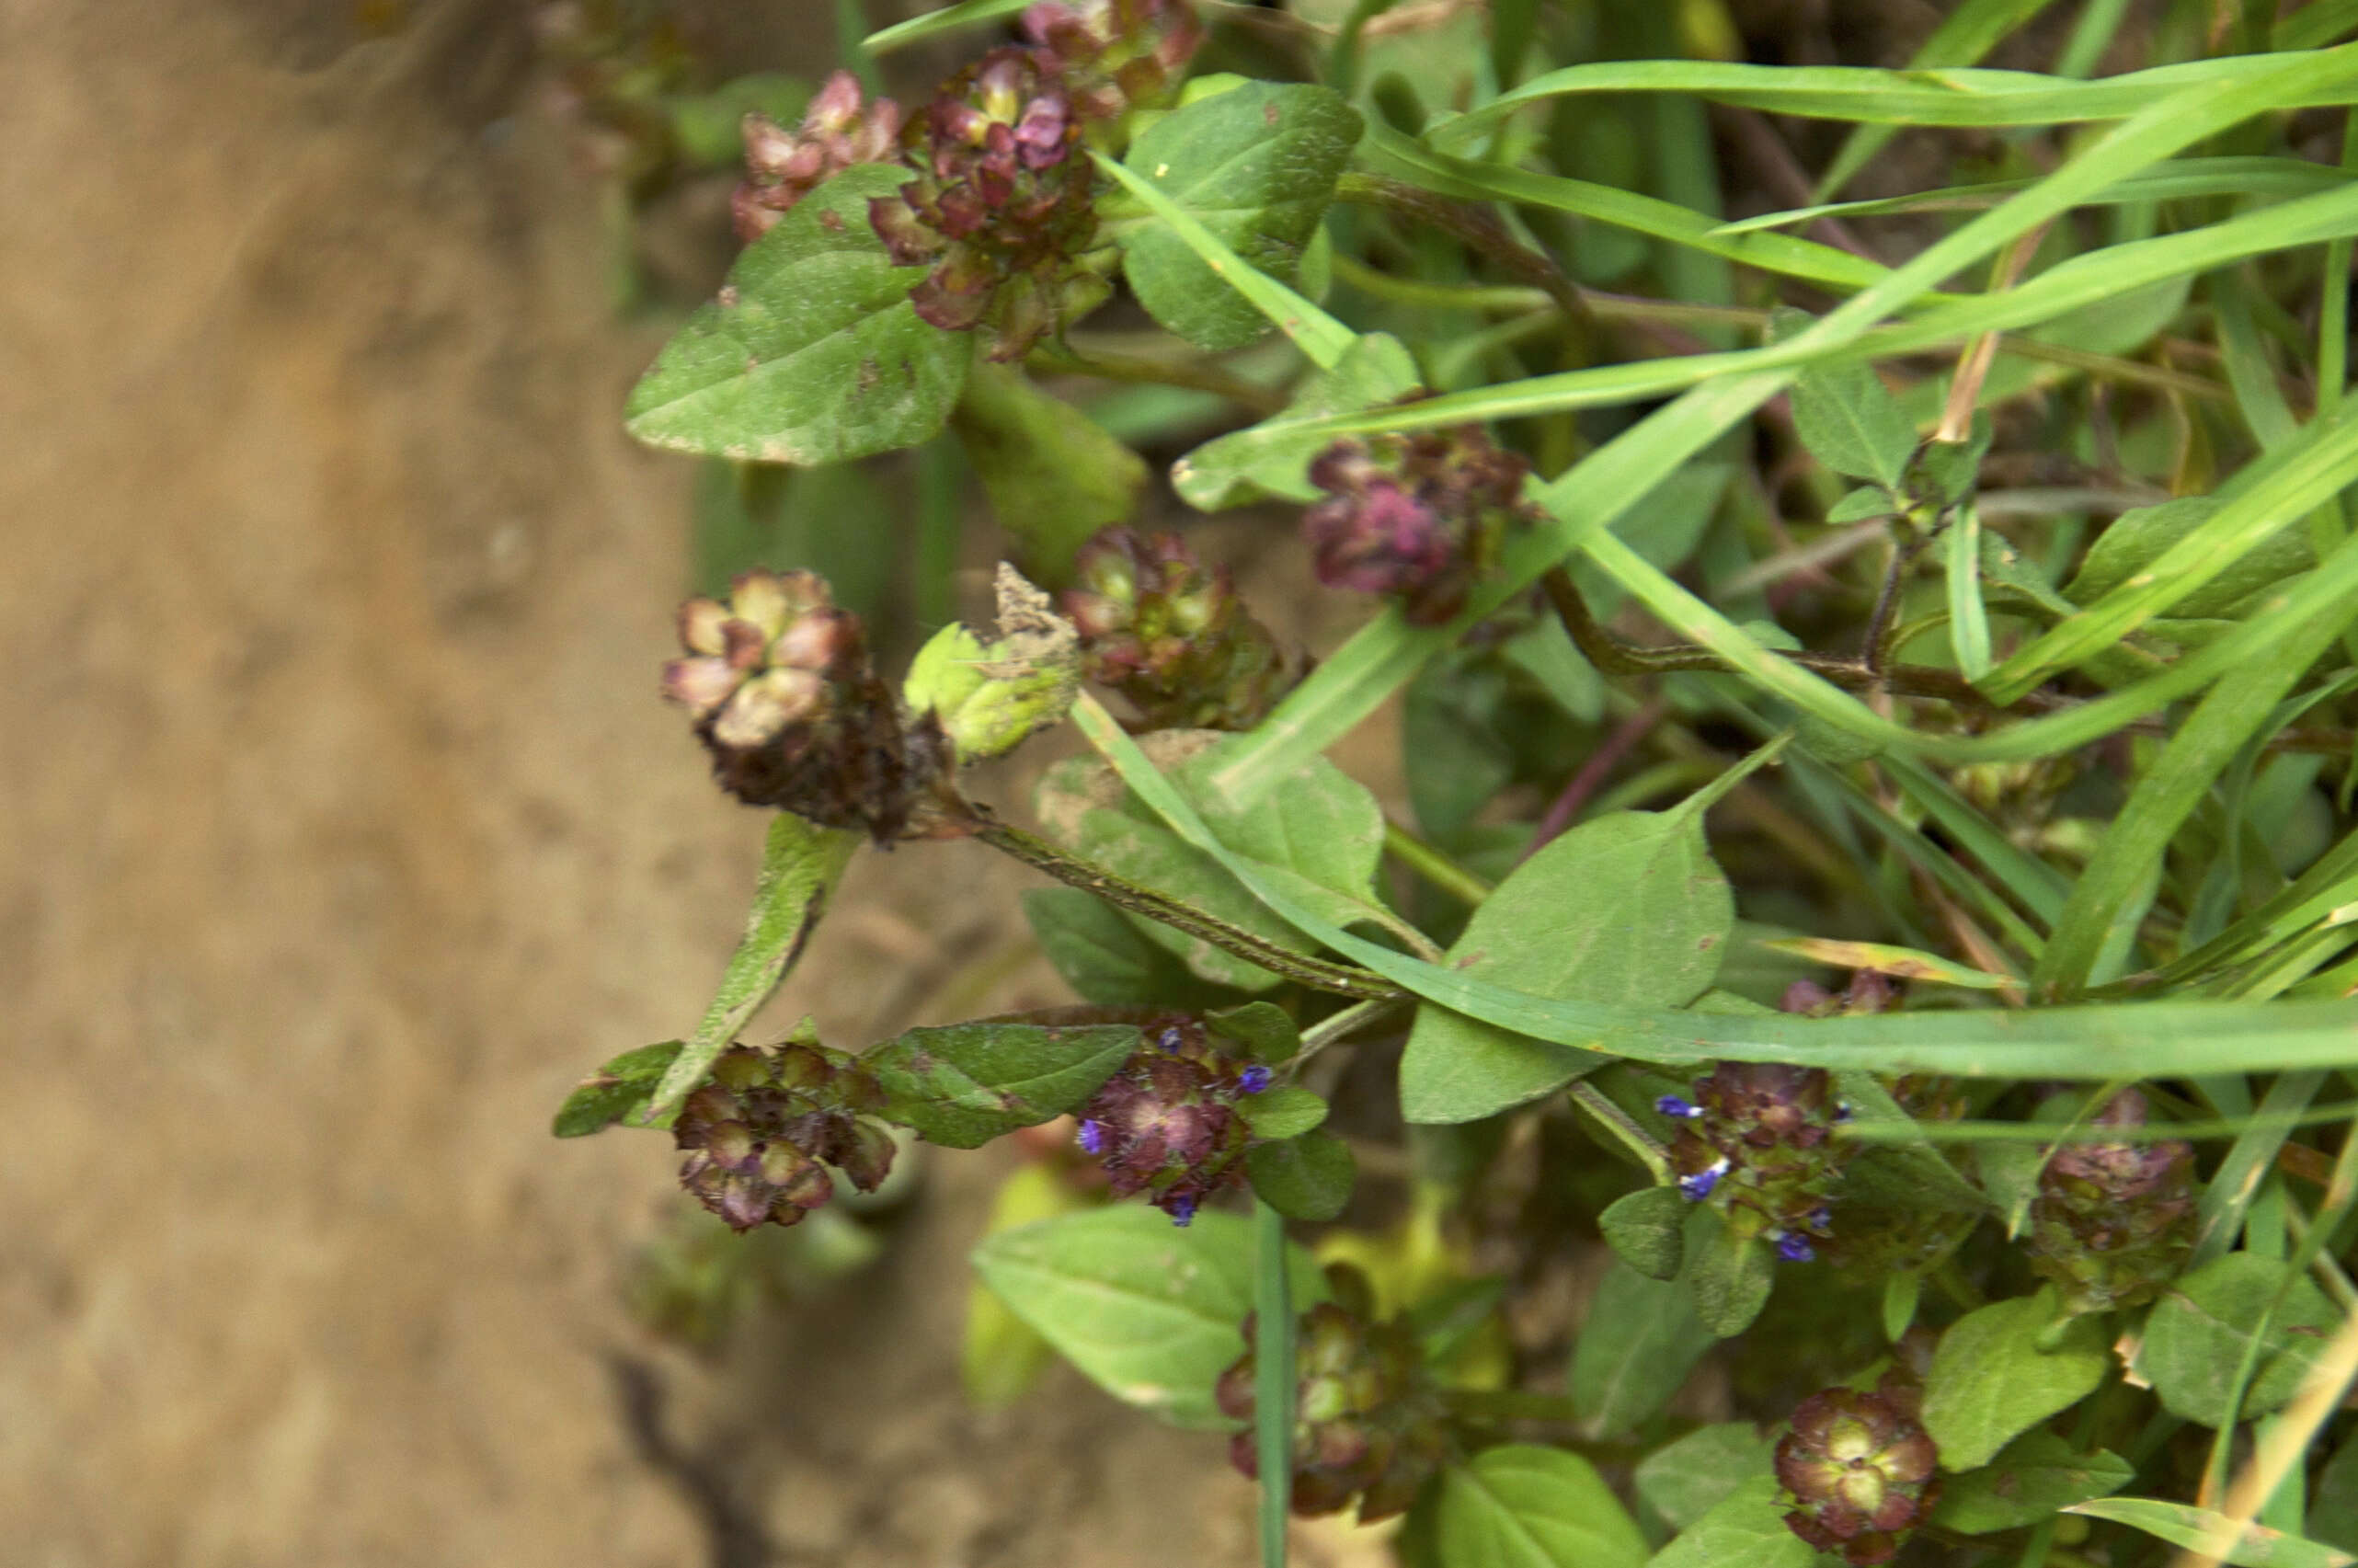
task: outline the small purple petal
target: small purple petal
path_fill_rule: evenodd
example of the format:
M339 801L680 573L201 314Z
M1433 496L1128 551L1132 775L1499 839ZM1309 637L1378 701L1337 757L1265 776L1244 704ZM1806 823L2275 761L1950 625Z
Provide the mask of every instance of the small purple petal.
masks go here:
M1726 1169L1726 1162L1723 1161L1702 1171L1682 1177L1678 1183L1679 1191L1690 1201L1700 1201L1709 1196Z
M1806 1237L1797 1233L1786 1233L1779 1238L1777 1244L1778 1254L1786 1262L1803 1263L1814 1261L1816 1253Z
M1077 1142L1085 1151L1093 1155L1102 1153L1105 1140L1103 1125L1096 1120L1085 1119L1080 1123L1077 1135Z
M1198 1205L1197 1199L1194 1196L1182 1195L1170 1198L1163 1206L1175 1226L1184 1228L1189 1225L1196 1211Z
M1248 1094L1256 1094L1265 1090L1271 1082L1272 1074L1266 1067L1256 1064L1245 1068L1240 1075L1239 1087L1242 1092Z
M1852 1120L1855 1113L1852 1106L1847 1102L1837 1102L1834 1109L1833 1119L1836 1123L1846 1123Z
M1831 1218L1830 1209L1825 1206L1813 1210L1809 1218L1809 1222L1812 1229L1822 1233L1827 1230L1830 1226Z
M1703 1114L1700 1107L1675 1094L1665 1094L1659 1097L1654 1104L1654 1108L1663 1116L1676 1119L1699 1119Z
M1182 1030L1175 1024L1163 1029L1157 1036L1157 1044L1165 1053L1177 1054L1185 1042Z

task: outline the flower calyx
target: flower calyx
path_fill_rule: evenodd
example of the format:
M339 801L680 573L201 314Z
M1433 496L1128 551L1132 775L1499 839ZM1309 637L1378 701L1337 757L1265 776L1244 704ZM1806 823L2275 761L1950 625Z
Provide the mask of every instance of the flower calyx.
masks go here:
M1161 1014L1142 1024L1142 1045L1096 1092L1079 1113L1078 1144L1102 1162L1112 1195L1118 1198L1142 1192L1178 1224L1187 1225L1203 1202L1242 1180L1243 1154L1253 1140L1251 1127L1236 1109L1238 1100L1268 1088L1269 1070L1216 1050L1201 1020L1185 1014Z
M2185 1264L2192 1249L2196 1222L2193 1159L2191 1145L2182 1140L2069 1143L2057 1148L2043 1168L2028 1219L2032 1267L2060 1288L2067 1311L2082 1313L2137 1306L2154 1299ZM2149 1108L2142 1093L2131 1087L2116 1094L2093 1119L2098 1127L2145 1127Z
M1656 1110L1680 1123L1669 1151L1679 1191L1691 1201L1712 1203L1739 1237L1767 1236L1786 1262L1809 1262L1815 1256L1816 1243L1831 1236L1829 1201L1837 1173L1831 1130L1848 1113L1834 1098L1830 1075L1824 1070L1777 1064L1727 1062L1696 1084L1692 1099L1666 1094L1656 1102Z
M874 1192L889 1173L894 1152L893 1139L872 1116L886 1103L882 1088L854 1057L799 1038L765 1051L736 1045L715 1060L709 1081L687 1098L673 1127L676 1146L688 1153L681 1170L683 1187L739 1233L766 1223L791 1227L834 1195L833 1166L860 1192Z
M1519 497L1528 464L1522 457L1498 447L1478 426L1340 440L1311 461L1308 477L1326 497L1306 510L1301 523L1319 580L1330 587L1396 598L1410 624L1428 626L1448 621L1463 608L1475 584L1489 571L1509 530L1528 515Z
M1920 1425L1921 1386L1905 1367L1895 1367L1870 1391L1837 1387L1813 1394L1799 1404L1775 1450L1775 1473L1791 1508L1783 1517L1791 1532L1819 1551L1838 1553L1854 1568L1870 1568L1890 1562L1900 1545L1939 1499L1938 1450Z
M1449 1452L1444 1409L1409 1326L1400 1319L1375 1321L1373 1295L1364 1274L1339 1263L1325 1270L1331 1299L1310 1309L1299 1319L1291 1508L1305 1516L1336 1513L1356 1501L1358 1522L1368 1523L1403 1512ZM1256 1324L1250 1317L1242 1325L1248 1350L1218 1379L1216 1396L1223 1413L1250 1423L1256 1405ZM1259 1478L1254 1433L1248 1427L1231 1438L1231 1462L1248 1478Z
M1127 121L1134 112L1165 108L1174 97L1186 65L1203 39L1203 28L1186 0L1042 0L1023 13L1022 29L1065 87L1076 114L1084 121L1111 128L1107 140L1116 145L1127 139Z
M1302 676L1305 663L1248 611L1224 567L1206 567L1176 533L1143 534L1116 526L1095 534L1075 556L1075 587L1066 589L1060 603L1081 635L1083 674L1120 692L1139 713L1142 728L1248 729L1260 721Z

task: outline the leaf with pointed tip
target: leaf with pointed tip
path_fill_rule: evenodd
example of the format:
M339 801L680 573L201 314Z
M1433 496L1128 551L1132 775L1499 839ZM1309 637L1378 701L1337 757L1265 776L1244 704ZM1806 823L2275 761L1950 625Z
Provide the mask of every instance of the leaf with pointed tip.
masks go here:
M681 1041L673 1040L640 1047L613 1058L577 1086L561 1105L554 1120L553 1134L560 1139L591 1135L634 1114L649 1101L659 1080L683 1047Z
M1330 1220L1340 1215L1348 1202L1356 1177L1356 1164L1347 1146L1329 1132L1313 1130L1293 1138L1253 1145L1246 1153L1246 1176L1261 1199L1288 1219L1310 1221Z
M2044 1431L2031 1431L2009 1443L1988 1464L1949 1478L1942 1484L1940 1499L1929 1522L1938 1527L1971 1536L2032 1525L2064 1507L2114 1493L2135 1477L2135 1466L2103 1448L2078 1454L2064 1438Z
M692 315L634 388L625 407L626 429L648 444L709 455L811 466L913 446L939 431L958 397L973 352L972 334L946 332L920 320L907 297L927 269L894 267L868 221L868 200L897 190L907 176L897 165L868 165L849 168L809 194L740 256L718 298Z
M2110 1358L2100 1322L2094 1318L2077 1318L2063 1329L2052 1349L2042 1345L2055 1326L2056 1302L2051 1290L1980 1308L1952 1325L1942 1335L1926 1381L1921 1424L1939 1449L1944 1470L1971 1471L1987 1464L2018 1435L2078 1402L2100 1385Z
M887 1118L910 1128L931 1142L965 1150L1077 1109L1138 1047L1139 1031L1127 1024L1074 1026L978 1023L916 1029L870 1049L862 1059L887 1092Z
M1560 1448L1512 1444L1483 1450L1467 1462L1448 1467L1431 1498L1440 1560L1467 1568L1641 1568L1648 1555L1643 1533L1588 1460Z

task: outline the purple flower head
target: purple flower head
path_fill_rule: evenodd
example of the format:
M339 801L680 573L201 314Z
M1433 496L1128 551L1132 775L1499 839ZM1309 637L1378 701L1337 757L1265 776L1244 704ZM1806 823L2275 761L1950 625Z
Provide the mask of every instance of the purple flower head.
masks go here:
M881 98L864 106L860 84L850 73L838 71L811 100L802 126L793 132L758 112L746 115L742 129L748 176L732 197L732 216L739 239L749 244L771 228L807 193L842 169L863 164L893 162L901 128L901 112L895 101Z
M1085 1118L1079 1125L1076 1140L1081 1148L1088 1153L1094 1155L1104 1153L1105 1129L1100 1122Z
M1319 579L1329 586L1399 598L1411 623L1434 625L1455 615L1494 559L1507 526L1524 514L1519 496L1528 464L1498 448L1478 427L1340 441L1311 460L1306 476L1326 496L1303 515L1303 530Z
M1238 1087L1241 1092L1247 1094L1256 1094L1265 1091L1272 1080L1270 1070L1265 1066L1255 1064L1245 1068L1239 1076Z
M1654 1105L1658 1113L1667 1117L1683 1120L1695 1119L1704 1115L1700 1107L1676 1094L1665 1094L1657 1098Z
M1809 1240L1799 1232L1787 1232L1777 1239L1777 1250L1780 1257L1788 1262L1803 1263L1814 1261L1816 1254Z
M1080 1146L1101 1160L1114 1197L1141 1194L1183 1222L1203 1200L1242 1179L1242 1158L1252 1140L1252 1129L1236 1112L1237 1079L1234 1061L1215 1052L1200 1020L1169 1016L1147 1022L1139 1047L1099 1087L1081 1111Z
M1243 605L1224 568L1205 566L1178 534L1145 535L1117 526L1102 531L1079 551L1074 563L1075 585L1062 594L1061 607L1081 634L1083 674L1119 692L1139 714L1143 728L1246 729L1256 724L1299 677L1302 666Z

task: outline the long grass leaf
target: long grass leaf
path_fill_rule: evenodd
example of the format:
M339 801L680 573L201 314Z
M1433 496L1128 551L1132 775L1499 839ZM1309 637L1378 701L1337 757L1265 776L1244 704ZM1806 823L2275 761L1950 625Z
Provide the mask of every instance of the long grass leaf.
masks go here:
M2004 38L2036 17L2053 0L1964 0L1925 40L1907 63L1910 71L1976 65ZM1845 187L1888 143L1894 130L1887 125L1862 125L1849 136L1816 184L1814 197L1822 202Z

